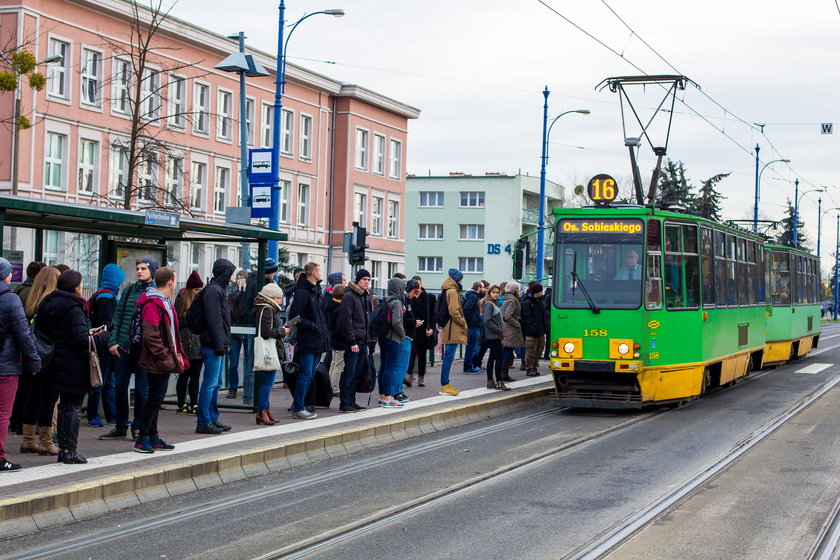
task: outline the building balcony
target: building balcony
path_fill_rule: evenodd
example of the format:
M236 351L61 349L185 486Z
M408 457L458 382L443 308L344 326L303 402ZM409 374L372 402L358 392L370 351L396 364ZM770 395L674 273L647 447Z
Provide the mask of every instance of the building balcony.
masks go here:
M524 223L539 224L539 212L540 211L526 208L522 210L522 222Z

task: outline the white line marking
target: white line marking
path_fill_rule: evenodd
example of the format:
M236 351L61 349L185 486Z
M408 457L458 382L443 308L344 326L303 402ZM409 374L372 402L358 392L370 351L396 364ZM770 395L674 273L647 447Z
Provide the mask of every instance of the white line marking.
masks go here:
M794 373L811 374L816 374L834 365L830 363L815 363L809 365L794 372Z

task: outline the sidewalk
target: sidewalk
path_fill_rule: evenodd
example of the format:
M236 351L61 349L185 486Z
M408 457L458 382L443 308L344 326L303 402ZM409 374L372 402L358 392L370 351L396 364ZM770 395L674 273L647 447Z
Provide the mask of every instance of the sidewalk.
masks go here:
M529 378L517 369L510 372L517 381L509 384L513 390L506 392L485 389L486 375L463 375L460 362L455 362L451 378L452 384L463 391L458 397L439 395L439 366L428 370L425 388L404 388L412 400L402 409L378 408L374 393L369 410L351 414L339 413L337 398L329 409L317 408L318 419L309 421L294 420L286 409L292 404L289 391L276 386L271 397L273 413L281 422L273 426L257 426L252 412L222 410L221 420L233 427L232 431L221 435L195 435L195 417L176 413L174 404L160 412L159 429L163 438L177 447L174 451L143 454L133 452L131 440L102 441L97 438L111 427L92 428L83 420L79 438L79 451L89 459L88 465L57 464L55 457L16 453L22 437L8 434L9 459L22 464L25 469L0 475L0 538L28 532L191 491L358 451L504 414L543 402L554 387L544 365L541 377ZM367 405L367 394L357 396L358 404ZM220 404L241 402L221 397Z

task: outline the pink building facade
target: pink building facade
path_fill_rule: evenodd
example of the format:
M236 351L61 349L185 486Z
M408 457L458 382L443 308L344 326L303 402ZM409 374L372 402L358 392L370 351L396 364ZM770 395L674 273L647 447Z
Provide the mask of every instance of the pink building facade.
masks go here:
M239 77L213 68L238 47L234 41L177 19L165 19L153 39L144 75L134 76L137 57L132 55L132 4L124 0L0 0L0 48L8 53L18 47L32 52L39 61L59 53L64 61L39 67L48 79L45 89L37 93L21 80L21 111L34 125L20 132L17 191L19 196L84 205L123 207L128 169L126 147L131 136L132 94L139 81L142 101L138 111L145 117L140 143L144 147L134 175L130 208L139 212L152 208L179 212L202 220L225 221L225 207L240 205ZM326 271L351 271L341 247L343 234L355 220L369 227L369 264L381 288L388 275L404 267L405 164L409 120L419 117L418 109L358 86L345 84L289 63L281 121L281 164L283 185L279 229L288 235L287 247L293 264L318 261ZM247 78L246 106L249 148L271 148L275 77ZM222 256L239 263L239 246L185 243L170 248L169 257L183 279L194 268L206 274L213 260ZM57 232L45 232L44 257L52 263L63 262L83 268L73 242ZM14 138L10 125L0 130L0 194L11 194ZM31 254L32 244L25 232L5 236L7 247ZM10 122L14 108L14 92L0 94L0 120ZM272 55L247 49L271 73L276 65ZM147 10L139 9L140 18L148 18Z

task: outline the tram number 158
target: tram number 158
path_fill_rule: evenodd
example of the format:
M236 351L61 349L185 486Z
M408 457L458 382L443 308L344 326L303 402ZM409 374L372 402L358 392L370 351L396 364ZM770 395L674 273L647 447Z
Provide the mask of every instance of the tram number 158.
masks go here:
M583 337L607 337L609 332L605 329L598 330L594 329L585 329Z

